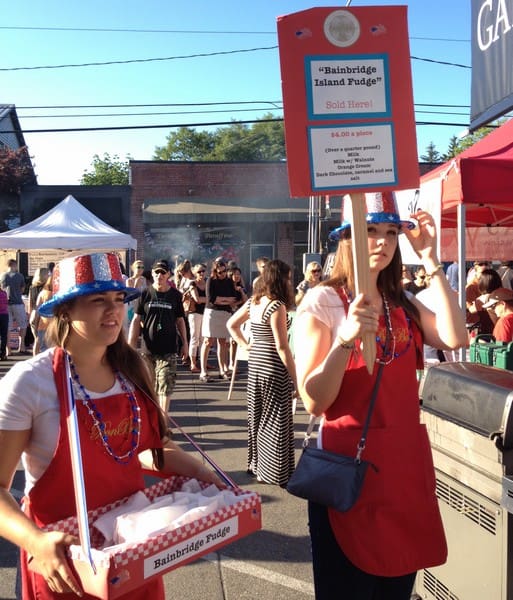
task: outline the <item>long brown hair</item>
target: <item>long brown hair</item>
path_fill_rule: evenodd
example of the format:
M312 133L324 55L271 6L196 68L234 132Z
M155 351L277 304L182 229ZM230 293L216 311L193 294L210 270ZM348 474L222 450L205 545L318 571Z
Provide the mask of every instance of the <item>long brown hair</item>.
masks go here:
M392 305L401 306L422 331L420 320L420 314L417 308L408 298L404 291L402 283L402 261L399 244L398 243L390 264L378 273L377 284L378 290L383 293ZM348 228L342 232L335 256L330 278L319 284L335 288L343 287L354 296L355 287L352 246L351 241L351 229Z
M128 378L135 386L141 390L154 406L158 416L160 437L164 438L168 431L168 422L167 417L160 406L154 390L152 374L146 363L136 350L128 344L123 330L121 329L117 340L106 348L106 358L109 365L114 371L118 371ZM76 300L74 299L56 306L54 310L54 317L50 319L45 338L49 346L58 346L65 349L69 338L71 327L67 315ZM164 463L164 457L162 448L154 448L152 453L155 469L162 470Z
M256 303L258 303L261 297L266 296L274 300L279 300L283 302L288 311L294 304L294 298L290 280L291 267L288 264L278 259L274 259L267 262L264 267L262 274L257 285L255 286L253 296Z

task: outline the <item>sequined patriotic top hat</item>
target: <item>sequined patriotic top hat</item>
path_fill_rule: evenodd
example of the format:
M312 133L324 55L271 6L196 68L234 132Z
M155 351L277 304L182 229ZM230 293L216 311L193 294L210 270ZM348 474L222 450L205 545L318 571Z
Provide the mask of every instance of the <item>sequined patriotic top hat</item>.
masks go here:
M137 289L126 286L122 274L118 257L113 253L94 253L66 258L60 261L53 271L53 295L51 299L41 305L38 310L43 317L53 317L54 309L59 305L80 296L96 293L112 291L125 291L124 303L128 302L138 297L141 292Z
M383 192L365 193L366 211L366 220L367 224L384 223L394 224L399 226L404 225L409 229L413 229L415 225L414 221L410 220L401 220L399 214L395 193L390 191ZM342 224L337 228L330 232L329 237L330 241L338 241L341 237L342 232L351 227L350 217L349 196L344 196L342 200Z

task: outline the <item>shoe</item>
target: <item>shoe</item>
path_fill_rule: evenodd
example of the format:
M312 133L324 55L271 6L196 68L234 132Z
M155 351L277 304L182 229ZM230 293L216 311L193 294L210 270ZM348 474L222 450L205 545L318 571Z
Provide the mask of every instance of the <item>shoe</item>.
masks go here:
M210 377L207 375L200 375L199 377L199 381L202 382L206 383L210 382Z
M191 367L190 371L193 373L200 373L200 369L196 366L192 367Z

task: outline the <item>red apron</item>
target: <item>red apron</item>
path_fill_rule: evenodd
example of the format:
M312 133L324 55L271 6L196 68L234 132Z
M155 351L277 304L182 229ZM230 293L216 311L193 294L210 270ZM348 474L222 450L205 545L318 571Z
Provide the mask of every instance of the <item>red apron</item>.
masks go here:
M443 564L447 556L447 547L435 492L435 477L430 446L425 426L421 425L416 369L420 367L422 336L414 321L408 322L403 308L395 308L390 312L395 340L394 359L384 366L382 377L363 455L364 459L373 463L378 470L368 469L361 495L354 507L344 514L329 508L330 523L338 543L350 561L363 571L380 576L401 576L427 567ZM360 438L378 368L377 362L370 378L361 355L358 351L352 354L336 400L326 412L322 432L322 444L325 449L347 455L354 455ZM385 339L385 320L381 315L378 335L381 340ZM382 356L382 345L377 343L377 357Z
M76 514L72 472L66 421L66 384L63 350L56 347L53 362L53 369L60 405L60 431L58 443L51 463L25 499L24 511L37 525L41 527ZM81 402L76 402L77 409L84 476L88 510L96 508L145 488L141 467L136 452L127 464L119 463L107 453L97 435L90 416ZM94 400L107 427L110 445L119 456L130 450L131 439L129 426L131 414L130 404L124 393ZM28 569L26 553L22 549L21 558L23 600L43 600L80 598L73 594L57 594L51 591L42 576ZM140 441L138 451L161 446L157 413L141 393L137 392L137 398L140 409L141 422ZM165 598L162 579L158 578L123 596L123 600L160 600ZM85 595L81 599L94 600L95 596Z

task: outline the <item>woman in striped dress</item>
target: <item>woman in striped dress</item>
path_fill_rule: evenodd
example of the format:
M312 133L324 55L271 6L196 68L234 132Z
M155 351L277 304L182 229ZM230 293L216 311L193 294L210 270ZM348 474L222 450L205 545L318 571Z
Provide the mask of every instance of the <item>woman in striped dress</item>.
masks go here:
M228 328L234 340L244 349L249 350L247 395L248 403L248 474L255 476L260 482L285 486L294 469L294 446L292 400L297 388L295 365L288 341L288 328L289 322L287 311L293 304L293 294L290 278L291 271L289 266L281 260L271 260L266 264L254 295L228 320ZM244 337L240 327L249 319L251 327L250 343Z

